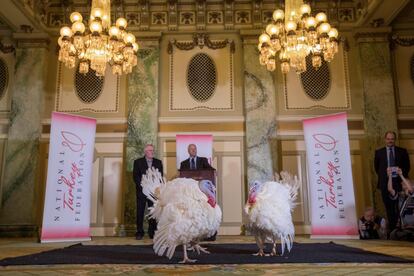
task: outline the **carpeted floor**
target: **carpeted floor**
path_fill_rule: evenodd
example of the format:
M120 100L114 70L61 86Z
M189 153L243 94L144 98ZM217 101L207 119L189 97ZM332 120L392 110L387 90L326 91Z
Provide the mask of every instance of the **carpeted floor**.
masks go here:
M244 243L232 244L206 244L205 246L211 253L198 255L194 252L189 252L189 257L197 260L196 264L263 264L286 263L413 263L413 261L401 258L367 251L330 242L331 243L295 243L291 252L287 253L283 256L270 257L265 257L251 256L258 251L255 244ZM21 265L42 265L65 264L177 264L182 258L182 247L178 248L173 258L169 260L165 257L160 257L155 255L151 245L87 245L77 244L72 246L14 258L7 258L0 261L0 266Z

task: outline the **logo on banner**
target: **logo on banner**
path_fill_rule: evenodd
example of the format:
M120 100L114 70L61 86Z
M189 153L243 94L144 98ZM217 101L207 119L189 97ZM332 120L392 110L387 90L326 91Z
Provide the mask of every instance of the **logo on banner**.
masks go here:
M60 159L58 163L58 176L56 188L56 203L55 210L59 213L61 212L62 208L74 213L74 221L80 221L80 218L82 210L82 188L84 181L84 176L82 173L84 169L85 161L85 152L83 152L84 146L86 145L78 135L68 131L60 131L62 149L59 153ZM68 150L76 154L78 158L74 161L71 161L69 172L65 175L64 171L67 166L65 156ZM60 215L58 214L54 216L54 221L60 221ZM74 196L76 190L76 197Z
M326 209L331 208L339 209L339 218L346 219L342 189L341 165L341 151L335 147L339 141L329 134L321 133L311 135L312 136L315 148L314 156L315 174L317 177L317 184L319 216L321 220L326 219ZM330 161L323 161L320 157L324 154L330 154Z

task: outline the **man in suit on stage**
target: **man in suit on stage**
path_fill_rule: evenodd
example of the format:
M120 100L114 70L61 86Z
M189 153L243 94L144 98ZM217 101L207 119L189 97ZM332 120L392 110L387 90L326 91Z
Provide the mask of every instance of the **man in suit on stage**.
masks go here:
M207 158L197 156L197 148L195 144L191 144L189 145L188 146L188 152L190 156L189 158L181 162L180 166L180 170L183 169L199 170L200 169L213 169L208 162Z
M386 146L375 151L374 165L378 178L378 184L377 188L381 190L382 198L386 211L389 224L389 231L392 231L396 226L398 218L398 207L396 201L391 200L387 187L388 176L387 173L387 168L390 167L394 171L392 180L394 189L398 192L402 190L401 179L398 175L396 169L398 167L404 172L404 176L407 177L410 169L410 162L407 150L403 148L395 146L396 133L392 131L387 131L385 134L385 142Z
M141 240L144 235L143 225L144 217L145 206L147 203L150 208L153 204L143 193L141 184L142 176L145 175L148 168L153 167L157 169L163 176L163 166L161 160L154 158L154 148L152 144L147 144L144 149L144 156L134 161L133 174L134 181L136 185L136 202L137 206L136 227L137 225L136 238L137 240ZM149 223L148 232L149 237L152 239L155 231L157 227L156 219L149 219L148 222Z

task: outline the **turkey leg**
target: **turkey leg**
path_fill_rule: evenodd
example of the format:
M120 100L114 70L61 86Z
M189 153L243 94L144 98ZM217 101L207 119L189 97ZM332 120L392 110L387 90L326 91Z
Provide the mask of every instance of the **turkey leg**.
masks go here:
M184 243L183 247L183 251L184 255L183 261L178 262L180 263L192 263L196 262L196 260L190 259L188 258L186 245Z
M205 254L210 254L210 252L206 250L208 249L201 246L198 244L194 244L193 247L196 251L198 254L199 256L200 254L200 252L207 253Z
M253 256L266 256L263 250L264 246L264 244L263 240L259 235L255 235L256 243L259 248L259 249L258 253L253 254Z
M272 253L271 251L270 256L279 256L279 254L277 254L277 243L275 240L273 243Z

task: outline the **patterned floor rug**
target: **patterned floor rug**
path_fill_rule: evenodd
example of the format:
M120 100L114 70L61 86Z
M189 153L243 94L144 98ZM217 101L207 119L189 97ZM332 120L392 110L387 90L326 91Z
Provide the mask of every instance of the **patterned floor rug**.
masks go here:
M298 263L412 263L413 261L397 257L367 251L330 242L331 243L295 243L291 251L286 253L282 256L269 256L265 257L253 256L252 254L257 252L256 244L236 243L210 244L203 244L212 254L207 254L203 253L199 255L195 252L189 252L189 257L198 261L194 264L263 264ZM44 265L67 264L176 264L181 260L183 255L181 247L177 249L174 257L170 260L165 257L156 256L151 245L87 245L77 244L65 248L46 251L40 253L0 260L0 266L23 265ZM269 247L266 251L271 251Z

